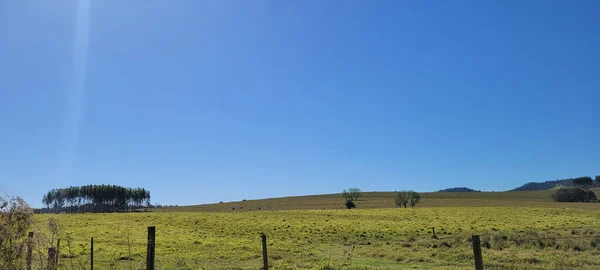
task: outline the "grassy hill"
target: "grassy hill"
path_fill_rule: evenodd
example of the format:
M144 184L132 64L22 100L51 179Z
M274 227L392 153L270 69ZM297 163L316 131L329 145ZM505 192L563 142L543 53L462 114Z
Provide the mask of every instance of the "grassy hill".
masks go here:
M526 207L560 207L594 209L600 209L600 204L578 203L556 203L551 200L552 190L538 190L536 191L481 192L435 192L421 193L422 199L418 207L422 208L435 207L470 207L493 206ZM326 194L324 195L315 195L277 198L198 205L161 208L154 209L154 211L177 212L226 212L249 211L280 210L338 209L344 208L344 200L340 194ZM395 192L364 192L362 198L355 202L359 209L384 208L394 208ZM600 188L594 188L593 191L600 195Z

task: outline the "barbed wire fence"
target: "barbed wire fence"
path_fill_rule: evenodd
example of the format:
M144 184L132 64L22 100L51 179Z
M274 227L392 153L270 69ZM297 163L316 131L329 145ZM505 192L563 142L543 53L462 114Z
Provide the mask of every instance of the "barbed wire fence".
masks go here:
M45 235L36 236L33 232L29 232L26 256L26 269L53 270L59 269L72 270L90 269L129 270L148 269L146 270L165 269L167 264L174 268L189 268L191 263L195 266L201 266L197 260L186 261L176 258L171 261L167 258L156 259L155 251L157 243L155 236L156 228L152 226L148 228L148 238L146 242L125 240L127 244L126 250L111 247L112 242L91 237L86 241L79 240L75 241L68 235L63 239L56 239L55 244L44 250L39 248L54 242ZM557 243L553 241L570 240L595 239L585 243L593 248L600 248L600 233L583 229L579 232L572 230L570 235L541 235L535 231L507 235L496 231L474 234L468 239L463 235L449 235L437 236L435 228L431 228L429 239L435 240L429 247L437 248L441 247L452 248L457 243L451 242L460 238L472 246L474 266L476 270L484 269L484 249L501 249L510 243L521 245L529 244L540 248L555 247L562 244L564 248L571 248L576 251L582 248L575 245L569 246L564 243ZM357 245L371 245L372 241L377 241L390 245L404 245L408 242L427 241L420 235L420 241L412 237L401 241L383 238L360 238L348 243L344 237L339 244L344 246L342 257L352 258L352 252ZM257 237L257 248L259 245L262 252L257 252L256 258L256 266L261 265L261 269L269 270L270 265L268 248L272 243L268 243L266 234L260 233L260 243ZM331 249L328 256L331 257Z

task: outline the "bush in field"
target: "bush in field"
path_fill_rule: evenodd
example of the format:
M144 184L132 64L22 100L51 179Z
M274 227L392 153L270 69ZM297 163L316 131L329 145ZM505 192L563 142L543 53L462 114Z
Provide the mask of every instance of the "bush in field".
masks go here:
M597 198L594 192L590 190L588 190L586 191L587 195L587 199L588 203L590 201L597 201Z
M345 204L346 208L349 209L356 208L356 207L355 203L351 200L347 200Z
M589 190L585 190L581 188L560 188L552 195L552 199L557 202L588 202L596 200L596 196L593 191Z
M26 235L33 221L33 211L25 201L18 197L4 199L0 196L0 269L24 269L24 262L22 259L26 251L27 241Z

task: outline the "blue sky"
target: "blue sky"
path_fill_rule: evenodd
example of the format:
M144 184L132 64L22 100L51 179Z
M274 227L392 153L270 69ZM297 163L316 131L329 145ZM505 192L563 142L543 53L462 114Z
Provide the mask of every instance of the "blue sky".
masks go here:
M58 1L0 1L0 189L5 193L22 196L34 206L41 206L41 195L49 189L74 185L110 183L150 189L154 203L183 205L246 199L337 192L353 186L369 191L412 189L426 192L459 185L486 190L507 190L531 181L600 174L600 1L158 1Z

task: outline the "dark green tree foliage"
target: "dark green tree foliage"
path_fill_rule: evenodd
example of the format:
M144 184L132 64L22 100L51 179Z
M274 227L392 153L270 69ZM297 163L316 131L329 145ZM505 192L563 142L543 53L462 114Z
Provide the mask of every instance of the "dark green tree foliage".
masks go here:
M353 201L358 199L362 197L362 193L360 189L356 188L351 188L347 190L343 190L342 195L342 197L346 199L346 200L350 200Z
M396 193L396 197L395 202L397 207L401 207L403 206L406 208L410 200L410 192L408 191L400 191Z
M582 177L561 179L551 181L539 182L531 182L523 185L510 191L516 191L537 190L547 190L552 189L558 185L570 187L574 186L577 187L594 187L594 182L591 177L587 176ZM595 183L596 185L600 186L600 180L597 175Z
M47 212L66 212L70 213L83 212L113 212L136 211L140 209L145 205L150 205L150 192L142 188L127 188L115 185L88 185L84 186L79 186L57 189L53 189L43 196L42 201L47 208Z
M351 200L347 200L345 204L346 208L349 209L356 208L356 207L355 203Z
M416 204L420 202L420 196L417 192L413 191L410 191L409 194L409 200L412 208L413 208L417 205Z
M594 185L593 179L591 177L587 176L585 177L580 177L573 179L573 184L577 186L584 187L593 187Z
M557 202L589 202L597 199L593 191L589 190L585 190L581 188L560 188L552 195L552 199Z
M396 194L395 203L397 207L402 207L407 208L407 206L410 202L411 207L415 207L417 203L419 203L421 198L419 193L416 192L411 190L405 190L403 191L396 192Z
M594 192L590 190L586 190L587 198L588 203L590 201L597 201L597 198Z
M596 175L598 176L595 176L595 181L594 179L596 186L600 186L600 175Z

